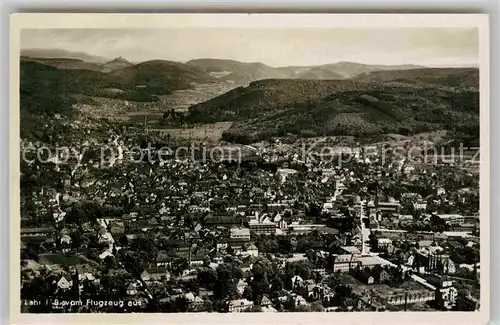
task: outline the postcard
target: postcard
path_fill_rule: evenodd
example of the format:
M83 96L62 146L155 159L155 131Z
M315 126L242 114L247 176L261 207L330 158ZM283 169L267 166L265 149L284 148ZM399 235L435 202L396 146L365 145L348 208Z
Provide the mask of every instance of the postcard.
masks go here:
M489 59L488 15L468 14L31 14L11 15L11 214L11 323L72 323L253 324L400 323L485 324L489 318Z

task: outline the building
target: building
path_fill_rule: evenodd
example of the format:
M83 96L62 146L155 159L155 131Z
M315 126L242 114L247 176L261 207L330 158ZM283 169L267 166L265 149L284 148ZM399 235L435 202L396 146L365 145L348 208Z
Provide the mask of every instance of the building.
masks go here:
M290 233L299 234L308 233L314 230L323 231L327 228L325 225L319 224L299 224L293 223L288 225L288 230ZM334 230L337 234L339 232L335 230ZM333 230L334 229L330 228L329 229Z
M445 254L441 254L442 248L440 247L426 247L418 250L416 255L419 265L424 266L425 270L429 272L435 271L439 271L445 274L451 274L456 272L456 268L454 262Z
M298 173L297 170L285 168L283 168L277 170L277 174L279 178L282 183L286 182L287 178L297 173Z
M121 234L123 234L125 231L125 227L123 222L119 221L112 221L110 227L110 233L114 235Z
M320 267L312 269L313 274L314 273L317 273L321 275L322 276L326 276L327 273L326 268L322 267Z
M128 287L127 288L127 295L132 296L134 296L138 294L137 285L136 283L130 283Z
M250 239L250 229L248 228L231 228L230 231L230 238L232 239L236 239L244 241L249 241Z
M392 240L388 238L379 238L377 241L377 245L379 249L385 250L388 246L392 244Z
M391 305L401 305L425 302L430 301L434 301L436 296L435 292L428 290L410 290L403 292L395 293L386 298L387 303Z
M37 227L35 228L21 228L21 240L26 241L43 241L52 235L53 231L53 229L48 227Z
M400 202L396 200L392 201L384 202L378 202L378 209L381 214L386 213L390 214L391 213L395 213L399 210L400 206Z
M458 291L453 285L453 281L448 280L441 278L436 278L432 279L429 279L428 282L436 286L436 302L438 306L444 309L449 310L456 306L458 295Z
M333 265L333 272L338 272L336 271L344 272L348 272L353 269L355 269L358 265L362 264L356 259L355 255L350 254L347 254L343 255L336 255L335 258Z
M361 255L356 257L356 261L358 261L363 268L367 267L371 269L372 268L378 265L383 266L389 264L387 261L375 255Z
M258 256L259 252L257 247L253 244L249 245L251 246L248 246L245 253L247 254L245 255L254 256L254 257Z
M277 227L276 223L270 221L266 221L260 222L256 220L250 220L249 225L250 230L256 233L257 234L266 234L268 235L276 233L276 229Z
M413 210L416 211L424 211L427 207L427 203L423 201L412 202Z
M241 312L245 310L254 306L254 305L253 301L250 301L246 299L236 299L238 300L233 300L229 302L229 312Z
M245 217L240 215L212 215L210 214L205 218L204 223L207 226L220 226L227 227L236 226L240 226L244 223L245 219Z
M63 275L57 283L58 288L63 289L61 290L66 290L70 289L73 285L73 282L70 276L68 275Z

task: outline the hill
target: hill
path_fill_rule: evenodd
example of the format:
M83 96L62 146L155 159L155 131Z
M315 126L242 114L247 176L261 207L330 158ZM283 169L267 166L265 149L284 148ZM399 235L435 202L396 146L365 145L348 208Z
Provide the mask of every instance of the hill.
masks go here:
M425 69L399 70L387 71L377 71L361 74L353 78L354 80L366 82L398 82L422 85L437 85L451 87L479 89L479 69L475 68L427 68Z
M290 77L286 71L282 71L259 62L247 63L233 60L211 59L197 59L186 62L186 65L194 67L207 72L208 73L216 73L227 72L221 76L221 79L232 81L239 84L247 84L252 81L263 79L276 78L285 78Z
M100 67L102 72L110 72L116 70L125 68L133 66L133 64L121 57L117 57L119 58L116 58L111 61L105 63Z
M79 59L65 58L36 58L23 56L20 60L26 61L30 61L37 62L43 64L60 69L75 69L95 71L101 71L102 69L101 65L96 63L91 62L87 62Z
M395 133L409 135L416 133L438 130L455 130L477 137L479 130L479 93L476 89L440 87L433 84L389 83L352 80L284 80L264 80L253 82L247 87L240 87L220 96L189 108L188 119L192 122L234 121L233 126L223 135L226 140L240 142L251 142L273 136L279 136L289 133L300 134L304 136L335 135L369 136L379 134ZM435 75L427 78L431 81L452 79L457 71L439 71L434 73L434 69L428 69L426 73Z
M210 73L219 74L222 79L229 80L242 85L246 85L250 82L265 79L302 79L325 80L337 80L350 78L356 75L373 71L386 70L411 69L423 68L421 66L409 65L387 65L369 65L350 62L341 62L330 64L311 66L297 66L271 67L259 62L248 63L232 60L208 59L197 59L186 62L186 64Z
M57 68L30 61L21 62L20 77L20 130L21 138L37 139L47 140L45 137L47 132L42 132L41 125L53 125L55 121L54 116L58 114L69 117L74 113L71 108L71 104L74 102L65 90L65 85ZM64 131L64 128L59 127L58 130Z
M215 121L226 120L244 120L258 117L262 118L276 110L280 110L287 107L316 101L333 93L355 89L361 90L368 86L363 84L348 80L335 81L331 80L323 80L272 79L253 81L248 87L239 87L228 92L222 95L202 103L190 107L190 117L194 119L198 118Z
M25 56L21 56L21 60L26 61L31 61L40 63L60 69L69 69L86 70L103 72L107 73L116 70L128 67L133 66L133 64L124 59L120 57L102 64L94 62L90 62L81 60L81 59L57 57L55 58L45 58Z
M346 78L351 78L360 74L367 73L374 71L399 70L410 70L414 69L425 68L423 66L411 65L370 65L343 61L332 64L328 64L317 67L321 69L330 71L340 75Z
M159 60L153 60L144 62L131 66L113 71L109 75L118 80L122 83L135 86L146 85L160 89L184 89L189 88L192 82L202 83L213 82L215 79L207 73L200 70L178 62Z
M339 80L346 79L344 76L336 72L326 68L320 67L314 67L316 68L311 68L303 72L296 74L295 77L297 79L303 79L324 80Z
M61 58L66 59L74 59L94 63L98 63L102 64L110 60L104 57L92 55L84 52L77 52L60 49L21 49L21 56L43 59Z
M105 73L87 69L60 69L37 61L21 59L21 72L28 78L35 75L40 78L47 78L62 85L64 92L68 94L81 94L85 95L117 98L134 101L156 101L160 95L167 95L176 90L194 88L193 83L206 83L213 82L214 78L203 72L179 63L166 61L150 61ZM111 92L107 89L113 89L118 91Z

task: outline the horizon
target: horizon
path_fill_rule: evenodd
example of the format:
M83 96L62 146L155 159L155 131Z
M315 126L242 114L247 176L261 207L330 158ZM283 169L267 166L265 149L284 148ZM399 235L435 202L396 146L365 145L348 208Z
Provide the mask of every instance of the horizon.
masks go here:
M479 63L450 64L446 65L432 64L426 65L410 63L392 64L379 64L375 63L371 64L353 61L340 61L332 62L316 65L297 65L277 66L273 66L257 61L242 61L225 58L205 57L196 58L185 61L177 61L162 59L154 59L139 61L130 60L123 56L118 56L113 58L105 57L100 57L104 60L103 64L119 59L123 59L130 63L135 65L151 61L167 61L185 64L190 61L201 60L209 60L232 61L246 64L259 63L264 64L272 68L301 67L311 67L343 63L351 63L363 65L398 66L418 66L422 68L479 68ZM98 57L97 55L85 52L74 52L63 49L43 48L28 48L21 51L48 51L52 50L56 51L59 50L74 54L80 54ZM20 53L20 57L29 57L33 59L56 59L79 60L86 62L94 62L70 57L59 56L47 57L26 56Z
M351 62L370 65L418 65L428 67L479 67L478 28L398 28L370 29L350 28L310 29L215 28L209 29L179 28L175 29L27 29L21 30L21 51L31 49L81 52L111 60L118 57L124 58L133 63L155 60L165 60L184 63L191 60L202 59L232 60L246 63L259 62L272 67L303 66L315 66L343 62Z

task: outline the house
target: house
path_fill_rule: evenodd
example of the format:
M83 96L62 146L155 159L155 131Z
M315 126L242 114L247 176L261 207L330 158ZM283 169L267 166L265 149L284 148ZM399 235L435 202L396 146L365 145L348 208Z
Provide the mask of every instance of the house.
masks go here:
M81 226L83 233L90 233L94 231L94 230L93 226L91 222L86 222L81 225Z
M340 255L336 255L335 258L333 268L333 272L337 272L338 271L343 272L347 272L356 267L359 263L353 254L344 254Z
M268 307L272 305L272 303L268 296L266 295L264 296L263 297L261 302L261 306L266 307Z
M293 289L295 289L299 287L303 284L303 279L298 275L296 275L292 277L292 281Z
M354 272L354 276L359 280L365 284L367 284L369 285L374 283L374 277L370 274L363 270L359 270Z
M194 301L191 302L191 305L194 311L203 311L205 308L205 301L200 296L196 296L194 300Z
M57 283L58 288L62 290L66 290L70 289L73 285L73 282L70 276L65 274L66 275L61 276L60 280Z
M384 283L390 281L392 278L391 274L386 270L384 269L379 273L378 282L380 283Z
M258 256L259 252L257 247L253 244L251 244L251 245L247 247L246 252L247 255L252 256Z
M392 240L388 238L379 238L377 242L377 245L379 249L385 250L388 246L392 244Z
M375 267L376 266L383 266L389 264L386 260L383 259L378 256L373 256L367 255L369 256L358 256L357 259L361 264L363 268L367 267L371 269Z
M106 259L108 257L113 257L113 255L111 251L110 250L106 250L98 256L102 260Z
M229 312L241 312L245 310L254 306L254 305L253 301L250 301L246 299L237 299L229 302Z
M109 269L107 274L106 275L107 277L111 277L122 276L131 277L132 275L126 270L122 268L123 269Z
M129 213L131 214L126 214L122 215L122 220L129 222L132 222L137 220L138 214L136 213Z
M198 255L191 256L190 261L190 265L193 266L199 266L203 265L204 261L207 256L208 255L202 254L196 254Z
M70 236L69 232L67 233L61 233L60 238L60 243L63 244L70 245L72 241L71 237Z
M34 228L21 228L21 239L25 241L42 241L49 237L52 233L54 229L47 227L36 227Z
M261 222L260 222L256 220L250 220L249 224L250 230L256 233L257 234L268 234L268 235L276 233L276 230L277 224L273 222L265 220Z
M432 246L433 242L432 240L422 240L418 242L418 247L421 248L427 248Z
M79 264L75 266L76 271L78 275L78 280L81 281L87 280L90 281L94 281L97 279L94 275L94 269L88 264Z
M112 243L113 241L113 239L110 233L106 232L101 232L99 235L98 239L99 243L103 244L108 243Z
M210 214L205 218L204 222L206 226L221 226L228 227L242 225L246 218L240 215L219 215L215 216L211 214Z
M305 305L307 305L307 302L305 298L300 295L297 295L295 298L295 302L296 306Z
M353 246L341 246L341 250L345 251L348 254L361 254L361 252L357 247Z
M165 251L161 250L163 251L158 251L156 259L156 266L159 267L164 267L170 264L171 258L171 257L168 251Z
M127 286L127 295L134 296L138 294L137 285L137 283L133 282Z
M150 274L150 280L155 281L162 281L166 280L166 281L170 280L171 276L170 272L166 268L162 267L156 267L152 268L149 268L145 270Z
M250 229L246 228L231 228L230 231L230 238L233 239L238 239L246 241L249 241L250 239Z
M115 235L119 234L123 234L125 231L125 229L124 222L120 221L114 221L112 222L111 223L110 230L111 234Z
M236 288L240 295L243 294L243 293L245 289L248 285L247 282L241 279L240 279L237 284Z
M151 280L151 276L147 270L145 270L140 274L140 278L144 281L149 281Z

